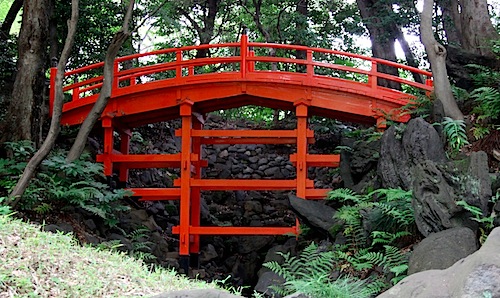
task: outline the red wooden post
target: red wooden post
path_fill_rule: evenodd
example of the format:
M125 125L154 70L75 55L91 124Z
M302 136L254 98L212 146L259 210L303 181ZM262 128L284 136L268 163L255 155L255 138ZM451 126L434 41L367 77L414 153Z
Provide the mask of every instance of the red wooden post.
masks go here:
M49 112L50 117L52 117L53 107L54 107L55 93L56 92L55 87L55 81L57 74L57 67L52 67L50 73L50 85Z
M372 60L372 62L370 74L368 78L368 83L373 90L374 92L377 88L378 83L377 80L377 71L378 73L377 66L377 62Z
M248 45L248 37L246 33L246 31L245 30L241 37L240 44L240 54L241 58L240 67L241 77L244 78L246 77L247 69L247 65Z
M201 221L201 192L199 188L192 188L191 191L191 227L200 227ZM198 137L192 139L192 148L193 156L196 156L196 160L194 160L194 179L201 179L201 165L200 161L201 159L201 139ZM199 253L200 249L200 235L191 235L190 253ZM193 130L202 130L203 124L195 117L193 117Z
M180 205L180 212L179 239L180 243L179 254L182 256L189 256L190 232L190 212L191 190L191 150L192 138L191 134L192 124L192 108L193 102L186 100L180 104L180 115L182 119L181 138L181 169L180 186L181 190Z
M112 124L112 117L108 116L104 116L102 119L102 126L104 130L104 145L102 157L102 161L104 166L104 175L110 177L112 174L113 168L111 159L111 155L113 151L113 134L114 130Z
M307 75L308 81L310 81L311 83L314 73L314 67L312 63L313 63L313 59L312 50L307 50L306 58L307 62Z
M180 50L176 51L176 78L174 79L178 79L182 78L182 68L181 64L183 59L182 56L182 52L183 51Z
M119 87L119 78L118 74L119 70L119 62L116 60L115 59L113 66L113 83L111 93L113 96L114 94Z
M131 133L130 129L128 129L121 132L120 133L120 152L125 155L129 154L130 143ZM121 164L119 168L119 181L125 183L128 181L129 174L129 170L127 166L125 164Z
M306 158L308 145L307 142L307 126L308 106L304 101L300 101L295 104L296 108L297 126L297 131L296 129L297 137L296 165L297 187L297 196L301 198L306 199L306 192L307 184L306 186L307 174L308 171Z

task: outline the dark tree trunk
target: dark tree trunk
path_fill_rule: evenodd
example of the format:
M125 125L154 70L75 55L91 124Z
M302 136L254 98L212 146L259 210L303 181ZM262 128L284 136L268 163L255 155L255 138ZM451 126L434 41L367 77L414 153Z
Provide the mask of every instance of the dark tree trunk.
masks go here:
M44 101L46 52L48 36L48 29L49 17L48 15L50 0L25 0L24 5L22 24L19 37L18 48L19 55L18 68L13 88L12 96L7 111L6 122L2 125L1 129L4 133L0 142L8 141L31 140L38 144L41 142L41 131Z
M461 44L460 37L461 26L460 24L461 22L458 9L459 6L457 0L440 0L436 2L441 6L443 27L445 31L447 42L451 45L458 46Z
M357 4L362 18L370 34L370 38L372 45L372 56L378 58L396 62L396 56L394 44L397 37L396 33L385 25L381 18L393 14L391 7L376 0L357 0ZM378 64L377 68L379 72L387 73L391 75L398 76L398 71L396 68ZM381 86L397 89L401 89L400 83L379 79L377 83Z
M0 40L6 40L9 36L9 34L16 17L23 5L23 0L15 0L12 4L0 28Z
M490 42L499 38L499 35L494 28L490 18L487 6L487 0L460 0L461 8L461 35L462 40L461 44L463 48L475 54L494 57L491 47Z

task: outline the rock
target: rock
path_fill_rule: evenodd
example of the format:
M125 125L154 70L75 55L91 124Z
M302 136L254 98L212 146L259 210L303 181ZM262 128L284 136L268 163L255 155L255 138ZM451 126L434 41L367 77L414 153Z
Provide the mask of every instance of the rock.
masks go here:
M445 269L451 266L457 261L475 252L478 248L478 246L474 232L468 228L462 227L458 227L431 234L416 246L410 257L409 264L408 275L427 270L434 269Z
M268 245L273 241L274 237L270 236L246 236L244 237L239 237L238 240L238 252L242 254L247 254L253 252L255 252L263 248Z
M200 255L200 261L201 263L205 263L210 261L218 257L218 255L215 249L215 247L211 244L209 244L201 250Z
M500 255L497 250L500 246L500 228L496 228L490 234L483 246L477 251L471 255L457 262L452 266L443 270L429 270L416 273L409 276L402 280L398 284L377 297L381 298L397 298L401 297L416 298L448 298L460 297L465 298L488 297L500 297Z
M439 164L429 160L424 161L413 169L413 196L412 203L415 213L415 218L416 224L419 230L424 236L454 227L468 227L475 231L478 227L477 222L471 220L471 214L455 203L459 200L464 200L469 204L480 208L485 212L487 207L488 201L491 195L491 184L487 171L487 167L484 162L473 161L480 159L480 154L475 157L455 162L456 163ZM481 171L487 172L484 175ZM470 167L475 167L474 171Z
M56 224L51 224L43 226L43 230L47 232L51 232L56 233L61 232L65 234L72 233L74 232L73 228L70 224L66 223L60 223Z
M309 224L315 227L323 230L327 232L327 233L331 233L332 227L342 224L333 218L336 210L328 206L323 203L309 200L302 199L292 194L288 196L290 204L294 211L298 213L300 217L304 218ZM332 237L336 237L333 234Z
M208 298L239 298L244 296L234 295L228 292L222 290L212 289L195 289L191 290L183 290L164 293L153 296L151 298L201 298L199 297Z
M437 162L445 161L446 157L440 137L434 127L421 118L417 118L409 121L403 132L402 124L389 127L384 134L381 141L380 158L378 165L378 173L382 181L383 188L395 188L410 189L413 183L412 168L424 161L429 160Z
M270 286L283 284L286 280L282 277L273 272L269 271L264 273L260 276L260 277L255 287L254 288L255 291L266 295L267 296L278 298L282 296L278 294L273 290L268 288L270 287Z

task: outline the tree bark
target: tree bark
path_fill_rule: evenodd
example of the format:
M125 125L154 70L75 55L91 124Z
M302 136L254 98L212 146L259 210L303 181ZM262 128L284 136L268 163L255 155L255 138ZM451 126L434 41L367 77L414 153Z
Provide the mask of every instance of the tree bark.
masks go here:
M12 4L0 28L0 40L7 40L10 34L10 31L17 15L21 9L23 5L23 0L15 0Z
M445 116L458 120L458 119L463 120L463 113L460 111L452 94L450 82L449 83L446 67L446 50L442 45L438 43L434 37L432 26L432 19L434 0L424 0L423 10L421 16L421 24L420 28L421 36L421 40L424 45L430 62L434 80L434 92L437 100L441 102L442 104Z
M54 145L60 130L60 122L62 114L62 109L64 100L63 87L63 82L66 65L74 42L79 14L78 9L79 4L77 0L72 0L72 13L71 18L68 22L68 32L63 50L57 66L57 73L55 81L55 96L52 117L48 134L42 145L29 161L20 178L13 190L8 196L11 201L10 206L15 207L19 202L34 175L36 170L41 163L50 152Z
M0 143L7 141L32 140L37 144L41 141L42 109L44 105L43 97L45 85L45 64L49 17L48 16L49 0L25 0L23 14L21 30L19 36L18 49L19 55L18 68L13 88L11 100L9 104L6 117L6 121L0 129L4 134L0 140Z
M393 13L389 7L385 7L385 5L374 0L356 0L362 19L370 34L370 38L372 45L372 56L378 58L396 62L397 62L394 44L397 37L394 31L384 25L381 18ZM399 76L398 69L386 65L378 64L377 71L396 76ZM400 90L401 86L399 83L382 79L378 79L378 85Z
M115 34L107 51L103 69L103 84L101 88L99 96L96 102L81 126L74 143L71 148L66 158L67 163L72 162L79 158L84 149L88 137L92 129L97 121L101 116L111 96L111 92L113 88L114 65L114 61L121 47L125 41L132 34L129 30L129 24L131 20L135 0L130 0L128 8L125 15L123 24L120 30Z
M489 14L486 0L460 0L461 8L461 35L462 40L461 45L467 50L473 53L486 56L495 56L492 51L490 42L493 40L499 39L499 35L496 31L491 21Z

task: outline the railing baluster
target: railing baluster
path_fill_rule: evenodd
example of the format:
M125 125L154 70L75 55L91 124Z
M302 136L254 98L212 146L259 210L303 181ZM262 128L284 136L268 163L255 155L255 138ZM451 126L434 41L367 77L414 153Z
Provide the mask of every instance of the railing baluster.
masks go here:
M241 77L244 78L246 77L247 67L248 44L248 37L245 32L241 37L240 44L240 54L241 58L240 67Z
M119 68L119 62L116 60L115 59L113 66L113 83L111 91L112 96L119 87L119 74L118 76Z
M377 77L378 79L377 72L377 62L372 60L372 62L370 74L368 79L368 83L373 90L377 89Z
M176 52L176 78L174 79L180 79L182 76L182 64L181 66L182 60L182 52L183 51L179 50L177 51Z
M313 63L313 58L312 51L313 50L309 49L306 54L307 68L307 74L308 80L312 80L312 78L314 74L314 67L312 63Z

